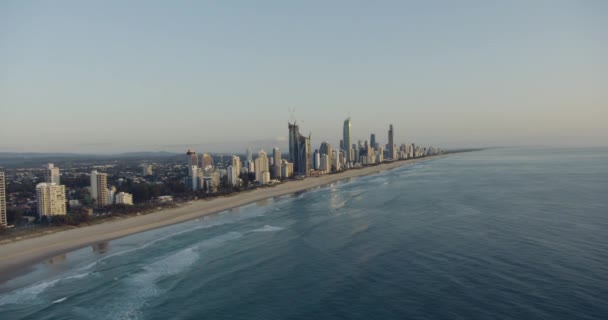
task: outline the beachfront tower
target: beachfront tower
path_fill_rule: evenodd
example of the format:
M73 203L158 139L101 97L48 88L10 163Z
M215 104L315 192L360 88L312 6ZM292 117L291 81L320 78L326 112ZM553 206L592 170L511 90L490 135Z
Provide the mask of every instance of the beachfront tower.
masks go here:
M281 165L282 167L281 158L281 152L279 148L275 147L273 150L273 173L272 177L275 179L280 179L281 177Z
M66 215L67 211L66 201L66 193L64 185L58 185L54 183L39 183L36 187L38 214L40 217L45 216Z
M352 126L350 117L344 121L343 130L343 144L346 155L346 161L350 163L351 162L353 161L352 157L351 140L351 128Z
M312 156L311 151L310 136L306 137L300 134L298 125L295 123L288 123L289 133L289 158L294 167L294 174L302 176L308 176L310 173Z
M395 154L394 135L394 131L393 126L391 123L389 128L388 135L388 149L389 157L391 160L395 160Z
M109 200L107 184L107 173L100 173L95 170L91 172L90 180L91 184L91 196L96 202L96 207L103 207L109 205Z
M7 226L7 222L6 201L6 197L5 184L6 186L5 180L5 176L4 172L0 172L0 227L5 227Z

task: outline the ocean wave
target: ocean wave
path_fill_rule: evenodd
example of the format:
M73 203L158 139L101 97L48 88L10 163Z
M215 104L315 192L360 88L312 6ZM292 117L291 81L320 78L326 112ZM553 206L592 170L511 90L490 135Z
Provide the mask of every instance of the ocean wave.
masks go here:
M269 225L265 225L264 227L250 231L253 232L271 232L280 231L284 229L283 227L273 226Z
M116 319L136 319L141 317L143 311L142 309L146 302L151 299L160 295L164 292L157 284L162 280L168 277L180 274L190 269L201 257L201 253L206 249L214 248L227 242L241 238L243 234L239 232L230 232L219 236L204 240L200 242L154 262L142 268L141 272L135 274L131 277L125 278L125 283L128 288L128 293L126 298L119 299L117 303L109 305L106 311L99 318Z
M53 301L52 304L55 304L63 302L66 300L67 300L68 297L63 297L63 298Z
M212 227L235 223L247 219L257 217L263 215L263 213L259 211L252 211L248 214L238 214L207 216L202 217L202 225L200 225L166 235L148 242L140 246L114 253L103 257L78 269L78 271L83 271L91 269L100 263L112 258L122 256L129 253L145 249L159 242L184 234L203 229L213 228ZM200 218L197 218L198 222Z
M12 304L16 304L24 302L32 302L36 301L41 302L45 302L44 300L38 299L39 295L46 291L46 290L55 286L59 283L68 280L79 280L91 274L89 273L83 273L51 280L39 282L24 288L19 289L11 292L0 295L0 305Z

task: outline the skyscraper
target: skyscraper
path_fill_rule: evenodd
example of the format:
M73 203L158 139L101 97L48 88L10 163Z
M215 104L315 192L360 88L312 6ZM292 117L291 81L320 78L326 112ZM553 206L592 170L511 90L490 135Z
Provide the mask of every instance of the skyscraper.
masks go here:
M352 126L350 117L344 121L343 130L343 142L346 153L346 160L347 162L351 162L353 161L352 157L353 157L351 149L351 128Z
M96 202L97 207L107 206L109 203L107 184L107 173L99 173L94 170L91 174L91 196Z
M328 158L327 160L330 165L329 164L330 170L329 168L328 172L331 171L331 166L333 154L332 145L327 142L322 142L319 150L321 155L326 154Z
M52 183L39 183L36 187L37 202L38 208L38 216L47 216L64 215L67 213L66 204L67 200L66 199L65 186Z
M212 167L214 165L212 156L206 153L204 153L201 157L201 168L206 169Z
M376 143L376 137L374 133L373 132L370 136L370 145L372 149L376 149L377 148Z
M253 156L251 148L248 148L246 152L246 161L253 162Z
M389 157L391 160L395 160L395 156L394 137L394 133L393 126L391 123L389 128L388 135L388 151Z
M275 147L273 150L273 178L278 179L282 178L281 177L281 165L282 167L281 158L281 152L279 148Z
M242 166L240 157L235 155L233 155L231 159L231 165L236 171L236 177L237 179L240 174Z
M4 172L0 172L0 226L5 227L8 225L7 222L6 201L5 179L5 175Z
M260 149L258 157L255 161L255 180L261 183L263 178L263 174L265 173L269 173L268 158L266 152Z
M58 167L55 167L53 163L48 163L46 168L45 177L45 182L50 183L54 183L58 185L60 184L60 171Z
M289 151L290 161L293 162L294 170L295 174L300 175L308 176L310 174L311 164L311 153L310 136L308 137L302 136L299 131L299 127L295 122L292 124L288 122L289 134Z
M189 167L196 166L198 167L198 157L196 153L192 149L188 149L187 153L186 153L188 157L188 163Z

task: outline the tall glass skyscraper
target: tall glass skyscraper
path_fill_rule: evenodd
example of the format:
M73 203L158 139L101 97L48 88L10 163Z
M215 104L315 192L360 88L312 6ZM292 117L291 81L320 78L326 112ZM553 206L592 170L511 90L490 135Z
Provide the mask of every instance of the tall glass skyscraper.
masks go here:
M346 161L348 162L352 162L351 131L352 124L351 123L350 117L344 121L343 132L343 140L344 148L346 155Z
M288 123L289 131L289 153L290 161L293 162L294 168L294 173L298 175L302 175L306 176L310 174L311 164L311 148L310 137L306 137L301 135L299 131L299 126L295 123Z
M389 128L388 135L388 150L389 156L391 160L395 160L395 155L394 138L394 134L393 125L391 124Z

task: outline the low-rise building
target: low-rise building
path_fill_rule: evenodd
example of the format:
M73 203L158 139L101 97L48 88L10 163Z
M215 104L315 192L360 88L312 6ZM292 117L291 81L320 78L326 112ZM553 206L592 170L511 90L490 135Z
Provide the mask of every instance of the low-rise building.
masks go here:
M133 198L132 194L127 193L123 192L119 192L121 193L116 194L115 198L115 202L116 204L129 205L133 205Z

